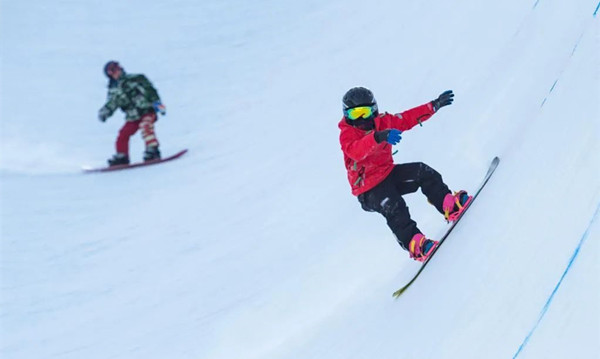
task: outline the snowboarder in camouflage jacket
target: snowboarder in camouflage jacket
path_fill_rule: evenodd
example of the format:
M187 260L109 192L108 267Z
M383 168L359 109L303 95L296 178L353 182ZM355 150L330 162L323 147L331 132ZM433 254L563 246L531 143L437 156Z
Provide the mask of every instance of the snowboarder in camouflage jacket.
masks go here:
M157 114L166 115L166 108L162 103L156 90L148 79L143 74L127 74L117 61L109 61L104 68L104 72L109 79L108 90L108 98L106 103L99 111L98 116L100 121L104 122L119 108L126 114L126 122L119 132L116 142L116 154L108 162L110 166L116 165L129 164L129 139L139 128L145 143L144 161L160 159L159 144L154 131L154 124L157 120Z

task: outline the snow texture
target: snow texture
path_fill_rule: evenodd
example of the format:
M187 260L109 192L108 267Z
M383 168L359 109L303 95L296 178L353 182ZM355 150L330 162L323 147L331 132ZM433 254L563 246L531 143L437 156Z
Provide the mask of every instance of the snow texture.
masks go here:
M600 358L600 219L600 41L598 0L416 1L295 1L187 0L157 1L1 0L0 5L0 236L0 356L4 359L206 358L285 359L326 358ZM454 105L441 109L431 120L402 135L395 162L423 161L439 171L452 190L475 188L495 155L503 160L480 197L417 281L396 301L390 296L419 268L398 245L381 215L364 212L349 190L338 139L342 95L354 85L372 88L382 111L399 112L427 102L449 88L456 93ZM190 152L177 161L133 170L102 174L82 174L81 165L100 166L114 151L114 139L124 120L120 111L103 124L95 116L107 97L102 65L115 58L130 73L145 73L157 87L168 112L156 125L164 156L189 147ZM427 237L438 238L448 226L420 192L406 196L413 217ZM138 134L131 141L132 160L141 160L143 146Z

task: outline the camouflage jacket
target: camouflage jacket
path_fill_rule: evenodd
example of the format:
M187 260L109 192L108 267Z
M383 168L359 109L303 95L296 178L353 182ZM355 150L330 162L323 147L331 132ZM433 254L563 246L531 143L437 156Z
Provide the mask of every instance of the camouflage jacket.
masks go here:
M126 114L126 121L134 121L139 120L142 115L154 110L153 103L160 100L158 93L149 80L143 74L124 74L117 80L111 80L108 87L108 98L106 103L101 110L106 112L110 117L118 107Z

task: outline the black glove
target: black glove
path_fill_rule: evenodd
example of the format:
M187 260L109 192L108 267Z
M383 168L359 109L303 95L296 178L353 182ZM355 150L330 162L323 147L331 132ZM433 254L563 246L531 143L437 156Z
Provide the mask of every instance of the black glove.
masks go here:
M108 117L110 116L110 112L106 107L102 107L99 111L98 114L98 118L101 122L105 122Z
M454 97L452 90L448 90L448 91L443 92L439 97L431 102L434 110L436 112L442 107L452 104Z

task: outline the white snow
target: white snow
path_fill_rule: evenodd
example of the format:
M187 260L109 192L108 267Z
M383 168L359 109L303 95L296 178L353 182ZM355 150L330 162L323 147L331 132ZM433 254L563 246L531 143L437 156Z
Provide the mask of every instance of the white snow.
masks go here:
M600 38L598 0L416 1L289 1L193 0L153 1L3 0L0 4L0 234L0 356L4 358L266 358L600 358L600 219ZM474 190L495 155L503 159L492 180L419 279L396 301L390 296L419 268L397 244L381 215L364 212L350 193L338 140L342 94L358 84L373 89L382 110L397 113L431 100L444 90L453 89L457 100L423 125L403 134L395 162L423 161L438 170L452 189ZM113 153L114 139L124 119L118 112L103 125L95 118L107 95L102 66L111 58L120 61L128 72L146 74L158 89L168 112L156 125L164 156L189 147L185 157L162 165L112 173L83 175L81 165L101 165ZM412 214L428 237L438 238L448 226L420 192L406 197ZM143 145L138 133L131 141L131 156L140 161Z

